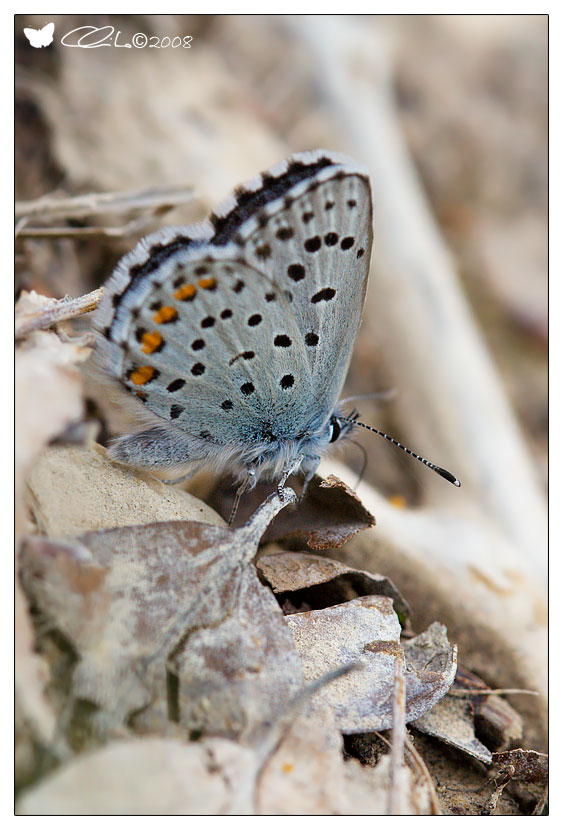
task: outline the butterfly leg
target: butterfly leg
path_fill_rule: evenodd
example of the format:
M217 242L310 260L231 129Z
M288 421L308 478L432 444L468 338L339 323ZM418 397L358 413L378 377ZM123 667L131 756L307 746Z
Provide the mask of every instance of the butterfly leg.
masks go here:
M239 486L235 494L235 497L231 511L228 524L230 526L233 524L240 502L242 496L245 492L253 487L255 482L256 470L250 467L247 471L247 475L243 482Z
M300 498L300 502L304 499L309 485L317 470L322 457L315 455L306 455L305 462L303 465L303 469L305 473L305 477L302 492Z
M197 465L194 468L184 475L177 478L168 480L159 478L157 479L162 483L168 485L174 485L179 483L190 479L205 466L205 462Z
M278 494L281 498L282 496L283 490L287 480L290 476L300 468L305 457L303 454L292 460L282 472L282 477L280 481L277 486Z

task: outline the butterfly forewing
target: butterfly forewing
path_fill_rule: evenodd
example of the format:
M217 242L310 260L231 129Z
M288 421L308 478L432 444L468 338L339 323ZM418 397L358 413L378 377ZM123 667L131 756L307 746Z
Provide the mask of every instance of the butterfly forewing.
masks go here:
M371 195L367 176L332 167L322 171L304 190L302 184L261 212L258 230L249 222L248 239L244 225L240 230L247 260L266 274L291 296L291 308L305 345L305 351L312 375L314 400L329 417L342 389L360 321L366 290L372 240Z

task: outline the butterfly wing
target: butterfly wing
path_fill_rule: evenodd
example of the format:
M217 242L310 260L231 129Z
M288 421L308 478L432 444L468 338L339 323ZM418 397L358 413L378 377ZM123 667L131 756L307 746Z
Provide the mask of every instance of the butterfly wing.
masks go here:
M135 250L128 261L123 261L107 288L96 322L104 331L100 346L103 362L128 391L141 400L150 411L179 430L208 444L204 447L194 444L193 451L201 457L213 454L213 447L239 448L259 446L273 435L282 436L308 420L312 381L302 339L287 298L265 277L242 260L237 245L218 249L210 245L187 244L158 264L153 252L146 261L154 264L149 273L139 275L139 252ZM162 243L161 235L144 241L149 250Z
M345 157L323 151L296 155L237 191L234 200L212 215L216 239L233 235L243 248L246 261L264 273L282 290L290 292L292 311L302 336L312 376L314 400L320 411L330 415L342 390L361 318L367 285L372 242L372 206L370 185L367 172ZM278 197L262 205L259 194L265 192L281 193Z
M227 452L237 453L243 464L275 440L283 441L327 421L343 384L363 306L371 241L371 204L366 174L326 153L298 155L239 189L208 222L188 228L168 228L145 239L119 263L107 287L94 323L102 334L99 350L104 364L121 384L164 424L190 440L186 450L192 459L216 460L224 466Z

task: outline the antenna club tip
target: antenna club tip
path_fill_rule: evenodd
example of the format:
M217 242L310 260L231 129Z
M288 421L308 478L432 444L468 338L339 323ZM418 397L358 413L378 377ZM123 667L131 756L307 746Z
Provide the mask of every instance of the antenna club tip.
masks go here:
M461 487L461 483L459 479L448 471L442 468L437 467L436 472L448 481L458 488Z

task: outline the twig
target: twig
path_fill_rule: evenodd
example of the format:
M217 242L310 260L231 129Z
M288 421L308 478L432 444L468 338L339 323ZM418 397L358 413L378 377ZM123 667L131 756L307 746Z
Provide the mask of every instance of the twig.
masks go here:
M530 690L513 688L487 689L479 689L467 690L450 688L448 691L448 695L456 697L477 696L512 694L520 694L538 696L539 692L534 690Z
M16 219L27 218L50 220L57 218L81 218L102 213L122 213L134 210L155 210L163 206L172 207L192 201L195 197L195 191L193 187L185 185L169 186L170 187L86 194L72 197L63 197L55 195L48 195L32 201L16 203L15 210Z
M504 769L500 771L499 775L495 780L495 789L487 800L481 812L482 815L491 815L495 810L501 795L504 789L507 785L513 779L515 770L514 766L510 765Z
M136 219L120 227L95 227L97 226L79 228L65 227L33 228L19 228L19 222L16 228L16 236L20 238L69 238L80 239L96 237L103 237L118 238L135 234L142 230L149 225L152 220L154 214L153 214Z
M95 310L101 301L103 294L103 287L76 298L65 298L58 300L54 300L48 305L37 311L16 315L15 328L16 339L20 339L35 330L48 328L55 324Z
M393 692L392 711L393 721L390 757L390 767L387 811L387 815L401 815L401 795L404 790L400 774L404 766L405 718L405 691L404 658L401 654L395 661L395 674Z
M405 750L407 758L411 763L412 767L421 775L428 789L428 794L433 815L442 815L441 807L431 775L422 757L412 742L409 740L405 742ZM382 742L391 748L391 742L380 732L376 730L375 733Z
M442 812L439 801L431 775L423 759L414 745L410 740L405 742L405 746L407 757L410 757L413 764L417 769L426 783L432 812L433 815L441 815Z

